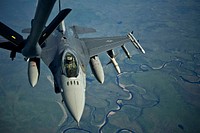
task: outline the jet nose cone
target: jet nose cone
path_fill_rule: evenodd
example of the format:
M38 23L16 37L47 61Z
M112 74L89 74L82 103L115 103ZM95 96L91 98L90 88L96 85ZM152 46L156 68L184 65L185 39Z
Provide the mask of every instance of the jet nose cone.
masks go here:
M98 81L102 84L104 83L104 78L103 78Z
M77 81L69 80L71 81L62 82L64 83L63 86L63 90L62 95L67 108L68 108L69 111L76 121L79 123L80 120L83 113L84 108L85 104L85 88L82 86Z
M64 90L65 103L71 114L78 123L79 123L80 120L83 113L85 102L85 94L82 90L82 93L81 90L73 88L75 90L65 91Z

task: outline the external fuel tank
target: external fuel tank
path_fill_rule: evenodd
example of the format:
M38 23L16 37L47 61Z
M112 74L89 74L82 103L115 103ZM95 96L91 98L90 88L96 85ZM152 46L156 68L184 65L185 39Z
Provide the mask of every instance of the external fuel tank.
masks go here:
M90 58L90 62L89 63L92 71L95 77L99 82L103 84L104 80L104 73L101 62L100 61L98 56L94 56Z

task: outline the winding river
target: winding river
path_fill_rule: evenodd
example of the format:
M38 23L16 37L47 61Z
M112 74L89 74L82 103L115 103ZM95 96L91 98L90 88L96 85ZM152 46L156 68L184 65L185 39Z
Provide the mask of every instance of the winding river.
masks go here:
M146 89L138 86L136 84L132 84L126 85L121 82L121 77L122 79L124 75L131 74L135 74L132 72L124 72L116 76L116 83L123 91L123 92L127 94L127 97L116 99L115 105L116 103L116 108L114 109L109 110L105 115L103 120L102 120L101 124L95 125L95 124L91 122L91 124L97 128L99 133L103 133L104 128L108 125L109 121L109 117L110 118L117 113L124 107L127 106L131 106L135 108L139 108L139 111L134 118L135 120L142 115L143 110L146 108L152 108L156 106L160 103L160 99L159 95L154 92L152 92L154 96L154 99L149 99L146 97L144 97L145 92L146 94ZM200 73L195 70L199 70L197 69L200 65L200 53L194 53L196 54L191 54L192 58L192 60L186 59L184 59L180 57L175 57L169 61L166 61L159 65L155 67L151 66L147 64L143 64L139 65L139 69L138 71L146 72L147 71L159 71L165 68L168 69L177 69L177 73L170 74L175 78L180 78L177 80L181 80L188 83L195 84L200 84ZM62 131L61 132L65 133L69 131L71 132L76 131L88 133L93 132L80 127L66 128L68 127L62 127ZM141 89L142 93L137 96L141 96L139 100L143 101L141 105L132 102L138 98L133 96L138 94L136 94L137 92L133 90L138 88ZM130 129L122 128L120 129L116 129L117 133L123 132L127 132L134 133L135 132L134 128ZM95 118L94 112L95 113L97 109L94 107L90 106L92 119L96 119ZM193 76L197 78L196 82L191 80L186 78L188 73ZM187 66L191 65L195 66L193 68L195 69L192 69ZM64 119L63 117L61 121L65 120ZM62 110L64 109L61 106ZM167 66L171 66L171 68L169 67ZM65 111L64 114L66 116Z

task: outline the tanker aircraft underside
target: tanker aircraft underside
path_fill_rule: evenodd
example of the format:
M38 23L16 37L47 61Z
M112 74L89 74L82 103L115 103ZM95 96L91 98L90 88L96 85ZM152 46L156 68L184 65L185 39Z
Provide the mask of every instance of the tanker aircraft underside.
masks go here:
M0 23L0 35L6 39L0 42L0 47L11 51L10 56L11 60L15 59L16 53L21 53L25 58L28 63L28 78L31 86L34 87L37 83L40 73L40 59L48 66L52 73L54 78L54 87L56 93L61 93L64 102L69 111L75 120L79 123L84 110L85 102L86 76L86 68L89 63L93 73L96 78L100 83L104 83L104 74L102 66L100 61L98 55L103 52L107 52L108 55L116 70L118 74L121 73L118 64L115 59L116 56L113 50L113 48L121 46L128 58L131 58L130 54L126 48L124 44L131 41L133 45L143 53L146 53L139 43L135 38L132 33L128 33L128 35L124 36L107 37L89 38L79 38L79 34L89 33L96 32L96 30L92 28L88 28L76 26L68 27L73 33L72 37L65 33L67 31L64 24L64 18L70 13L71 9L67 8L59 11L58 15L54 18L48 26L45 26L48 18L56 1L57 0L39 0L34 18L31 22L31 29L24 29L23 32L28 33L28 37L25 39L21 35L10 28L1 22ZM59 2L59 8L60 6L60 0Z

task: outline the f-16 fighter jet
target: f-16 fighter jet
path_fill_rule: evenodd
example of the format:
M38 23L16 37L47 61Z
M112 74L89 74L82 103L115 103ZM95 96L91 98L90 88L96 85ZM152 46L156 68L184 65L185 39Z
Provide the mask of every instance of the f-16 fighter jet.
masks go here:
M28 78L31 86L34 87L37 83L39 78L40 72L40 61L42 60L48 67L52 73L54 78L54 83L55 93L61 93L64 102L69 111L75 120L79 123L84 110L85 102L86 80L86 68L89 63L93 73L96 78L100 83L104 83L104 74L102 66L100 61L98 55L103 52L107 52L107 53L111 60L111 61L119 74L121 72L118 64L115 59L116 56L113 50L113 48L121 46L128 58L130 58L130 54L126 48L124 43L131 42L143 53L146 53L139 43L135 38L132 33L128 33L128 35L122 36L108 37L86 38L79 38L79 34L90 33L97 31L92 28L88 28L76 26L72 26L67 29L73 31L73 35L69 36L66 32L67 30L65 27L64 20L67 15L72 11L68 8L59 11L58 15L46 26L46 23L54 5L57 0L39 0L37 6L35 15L31 22L31 27L29 30L27 29L23 30L29 34L27 38L23 38L23 36L18 33L1 22L0 23L0 35L5 38L6 41L0 42L0 47L4 49L10 50L10 57L13 61L16 56L16 53L20 53L27 59L28 65ZM59 2L59 8L60 6L60 0Z

